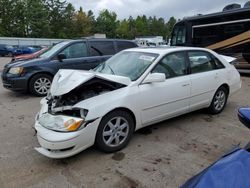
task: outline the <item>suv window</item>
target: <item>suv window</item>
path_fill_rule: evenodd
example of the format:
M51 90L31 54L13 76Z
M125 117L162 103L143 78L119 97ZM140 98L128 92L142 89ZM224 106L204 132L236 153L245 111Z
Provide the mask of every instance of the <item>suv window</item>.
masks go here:
M183 52L175 52L177 53L172 53L165 56L156 66L153 70L152 72L155 73L164 73L166 76L166 78L170 78L179 76L184 75L187 73L185 57L185 53Z
M107 55L111 55L115 54L115 50L113 41L89 41L90 50L91 56L98 56Z
M65 48L61 53L63 53L66 57L66 59L74 58L78 58L85 57L87 56L87 52L86 43L84 42L77 42L79 43L75 43Z
M188 56L190 63L191 73L197 73L209 71L216 69L214 62L214 61L211 57L211 55L206 52L200 51L190 51L192 52L188 52Z
M117 44L117 48L118 52L124 50L125 49L137 47L136 44L132 43L134 42L124 41L118 41L116 42Z

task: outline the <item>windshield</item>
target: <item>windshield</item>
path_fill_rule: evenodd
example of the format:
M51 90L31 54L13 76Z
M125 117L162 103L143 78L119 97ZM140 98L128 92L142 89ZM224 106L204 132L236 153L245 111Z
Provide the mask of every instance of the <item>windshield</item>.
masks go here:
M68 44L70 42L68 41L64 41L66 42L61 42L53 46L39 56L39 57L44 58L48 58L52 56L50 55L52 55L62 47Z
M133 81L139 78L158 56L158 54L141 52L129 51L124 51L117 54L109 59L105 62L101 64L93 70L95 71L106 74L110 74L128 77Z

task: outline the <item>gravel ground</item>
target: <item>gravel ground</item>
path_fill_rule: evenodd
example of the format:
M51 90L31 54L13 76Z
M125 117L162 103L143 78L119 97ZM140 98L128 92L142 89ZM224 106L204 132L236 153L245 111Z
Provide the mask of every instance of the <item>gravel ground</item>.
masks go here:
M241 125L236 116L236 109L241 106L250 106L250 76L242 77L243 84L241 90L230 98L227 106L221 114L212 116L202 111L198 111L156 124L140 131L135 133L129 145L122 151L112 154L105 154L92 147L71 158L60 160L53 160L45 157L36 152L33 148L39 145L32 127L34 123L34 118L39 109L39 102L40 98L25 94L12 92L5 89L0 84L0 168L0 183L1 187L56 187L60 188L65 187L132 187L177 187L184 183L188 178L194 175L209 165L223 154L239 143L243 147L250 139L250 130ZM0 58L0 72L4 64L8 62L9 58Z

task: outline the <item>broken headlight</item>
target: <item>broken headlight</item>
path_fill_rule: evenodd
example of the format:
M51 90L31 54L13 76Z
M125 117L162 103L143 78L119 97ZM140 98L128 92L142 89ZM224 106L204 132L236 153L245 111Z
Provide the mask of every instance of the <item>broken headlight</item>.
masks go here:
M39 119L39 123L44 127L49 129L52 130L60 132L69 132L76 131L80 129L85 125L85 119L79 118L70 117L64 116L53 116L49 114L43 114Z

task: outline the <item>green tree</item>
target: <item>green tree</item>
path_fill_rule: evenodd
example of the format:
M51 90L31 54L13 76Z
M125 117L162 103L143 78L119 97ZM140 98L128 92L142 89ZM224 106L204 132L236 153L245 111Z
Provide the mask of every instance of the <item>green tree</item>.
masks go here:
M169 37L170 36L174 26L176 23L176 19L174 17L170 17L170 18L166 25L166 36Z
M138 36L143 36L148 35L148 25L147 18L144 14L141 18L141 16L137 16L136 21L135 19L136 34Z
M136 30L135 21L133 17L131 16L130 15L128 20L129 34L129 39L131 39L135 38L137 31Z
M49 27L50 29L49 22L49 15L44 4L42 0L35 0L37 1L31 0L26 0L26 4L25 19L25 27L26 35L30 37L47 37L49 33Z
M20 0L0 0L0 20L1 20L0 24L1 30L0 28L1 34L1 35L6 36L10 36L10 37L14 36L23 37L21 36L26 36L25 29L25 3L24 3Z
M96 32L101 33L105 33L107 37L111 38L115 38L116 36L117 20L117 16L115 12L110 12L107 10L102 10L96 20Z
M77 12L75 22L75 27L76 31L75 29L76 35L78 37L86 37L90 35L91 33L91 22L90 18L86 15L82 8L82 7L79 8L81 9Z
M126 38L124 39L128 38L132 38L131 34L130 36L129 28L129 24L127 20L125 19L123 20L118 22L118 26L116 31L118 39L119 38Z
M64 34L63 38L71 38L76 36L75 25L75 20L76 14L75 9L71 3L69 3L65 8L62 13L63 21L64 19L63 24L65 24L60 27L62 27L62 31Z
M47 9L49 17L49 24L50 28L49 30L48 37L54 37L65 38L66 36L63 30L65 25L66 24L64 19L63 14L67 5L66 1L56 0L44 0L45 5Z
M91 29L90 28L90 33L93 34L97 31L95 31L96 22L94 14L92 10L89 10L87 14L87 18L88 17L90 21L90 25Z

